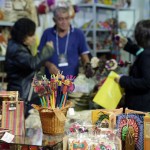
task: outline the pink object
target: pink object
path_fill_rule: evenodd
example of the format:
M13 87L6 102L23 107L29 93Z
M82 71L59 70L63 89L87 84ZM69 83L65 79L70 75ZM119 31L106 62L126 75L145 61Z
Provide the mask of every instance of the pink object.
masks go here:
M51 6L55 4L55 0L47 0L48 7L49 6Z

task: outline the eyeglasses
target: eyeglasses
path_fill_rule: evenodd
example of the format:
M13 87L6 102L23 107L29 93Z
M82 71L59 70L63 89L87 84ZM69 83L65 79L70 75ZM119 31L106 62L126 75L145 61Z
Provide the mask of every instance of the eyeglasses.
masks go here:
M61 22L64 21L69 21L70 19L70 17L68 16L66 17L58 17L57 20Z

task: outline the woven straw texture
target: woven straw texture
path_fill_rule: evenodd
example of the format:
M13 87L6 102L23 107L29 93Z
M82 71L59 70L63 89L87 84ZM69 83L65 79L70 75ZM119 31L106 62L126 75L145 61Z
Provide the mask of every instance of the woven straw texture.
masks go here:
M65 121L63 122L60 121L55 114L54 111L47 108L43 108L47 111L45 112L41 111L44 109L39 109L39 111L42 127L43 133L53 135L61 134L64 133L65 127ZM66 116L68 108L71 107L72 104L70 103L68 103L65 107L61 109L61 112Z
M48 134L54 135L59 134L65 133L64 132L64 130L65 122L63 122L59 121L59 120L53 111L49 112L43 112L39 111L41 121L43 133ZM69 109L65 108L67 109L63 109L62 111L66 117L67 111Z

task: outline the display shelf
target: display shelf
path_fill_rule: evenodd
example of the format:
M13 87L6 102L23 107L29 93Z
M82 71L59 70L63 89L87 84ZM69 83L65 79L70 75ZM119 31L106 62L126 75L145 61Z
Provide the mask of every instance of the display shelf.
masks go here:
M121 8L117 9L117 16L118 24L120 21L125 21L127 24L127 28L125 29L120 29L118 26L118 33L122 34L124 36L128 37L132 37L133 35L134 30L135 26L135 20L136 16L135 13L135 9L131 8ZM122 17L123 15L124 17ZM123 18L123 20L121 19Z
M77 27L81 28L84 33L90 49L92 55L95 56L101 55L101 53L111 53L111 50L115 50L116 49L116 45L114 41L113 40L115 34L119 33L126 36L130 37L133 33L133 31L135 23L135 9L131 8L118 8L114 6L106 5L98 3L80 3L82 4L78 4L79 10L80 15L77 15L77 19L78 23L83 22L83 25ZM122 12L128 12L132 13L132 19L133 23L132 27L125 29L120 29L118 25L120 20L120 16L118 15ZM103 22L105 27L105 20L108 24L110 23L109 21L107 22L107 19L113 19L114 23L112 24L110 24L110 28L107 28L107 24L105 29L103 26ZM126 20L127 18L131 18L131 16L125 18L121 18L121 19ZM80 21L80 22L78 21L79 19Z
M133 40L133 41L135 40L134 36L134 32L136 21L136 10L132 8L121 8L117 10L118 17L117 15L117 17L118 23L122 21L124 21L126 24L126 28L119 28L118 26L118 33L122 36L127 37ZM123 61L128 61L133 62L135 59L134 55L131 54L127 52L123 51L121 51L121 56Z
M85 4L78 4L79 9L83 14L84 15L82 18L82 19L89 18L88 15L87 11L90 11L91 15L92 13L91 20L89 20L87 27L84 26L80 28L84 31L87 41L87 43L90 36L91 38L91 39L90 43L92 43L92 47L90 44L89 46L91 52L93 56L97 56L98 53L106 53L110 52L110 49L109 49L107 44L102 44L102 41L105 40L105 42L113 38L109 36L113 36L112 33L114 33L116 30L114 26L111 26L107 23L105 24L104 20L103 14L105 15L106 19L110 19L110 17L112 18L116 18L116 14L117 10L114 6L112 6L96 3L89 3ZM97 41L99 46L100 44L100 47L97 47ZM110 47L113 47L113 44L110 44ZM109 12L109 16L108 14Z
M97 28L96 31L107 32L111 31L111 29L101 29ZM82 29L82 31L89 32L94 30L91 28L89 29Z
M5 21L0 21L0 26L13 26L15 24L13 22Z
M6 57L3 55L1 55L0 58L0 79L1 81L0 86L0 90L7 90L7 88L6 75L7 75L4 68L5 61ZM3 31L4 28L4 31L6 27L7 29L8 27L9 31L14 24L14 22L0 20L0 26Z
M89 4L84 3L82 4L78 4L79 7L93 7L93 6L102 8L103 9L108 9L115 10L117 9L113 6L111 6L103 4L95 3L87 3Z
M107 53L112 52L108 49L100 49L102 50L97 50L97 53Z

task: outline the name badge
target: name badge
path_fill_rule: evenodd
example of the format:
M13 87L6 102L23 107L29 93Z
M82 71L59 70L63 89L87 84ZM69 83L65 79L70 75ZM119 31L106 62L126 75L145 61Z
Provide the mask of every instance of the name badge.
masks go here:
M61 67L68 66L67 56L64 54L60 54L58 60L59 58L59 61L58 66Z

